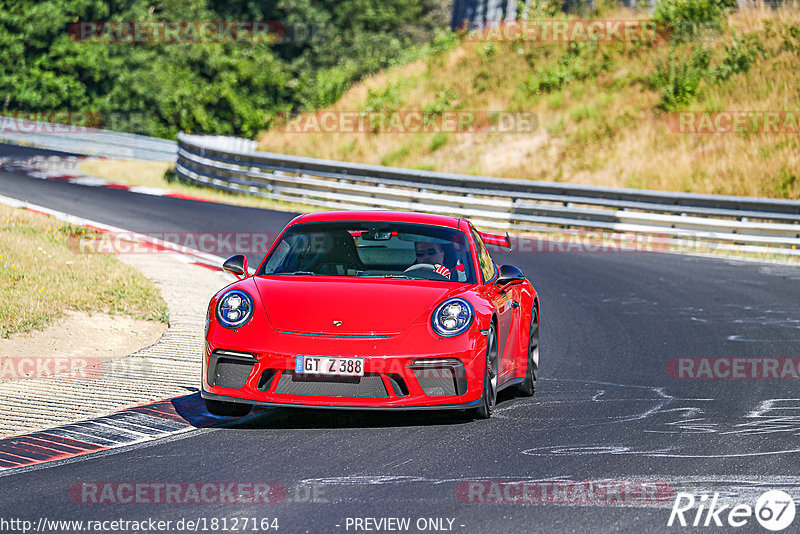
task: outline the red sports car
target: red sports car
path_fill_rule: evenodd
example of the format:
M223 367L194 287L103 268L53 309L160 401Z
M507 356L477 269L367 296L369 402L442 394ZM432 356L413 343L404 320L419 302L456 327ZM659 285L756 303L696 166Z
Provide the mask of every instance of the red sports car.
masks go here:
M226 261L223 268L240 278L214 296L209 303L201 394L212 415L245 416L253 405L367 409L469 409L479 418L490 417L500 389L515 385L523 396L534 394L539 362L539 304L537 292L518 268L510 265L496 266L485 244L510 247L509 237L478 232L470 222L462 218L410 213L376 212L333 212L301 215L288 224L272 246L253 276L249 274L246 257L237 254Z

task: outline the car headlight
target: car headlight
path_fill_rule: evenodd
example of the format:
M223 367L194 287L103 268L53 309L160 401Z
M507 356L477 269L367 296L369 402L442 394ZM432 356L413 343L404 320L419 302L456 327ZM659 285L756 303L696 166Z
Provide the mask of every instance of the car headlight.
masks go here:
M471 304L466 300L462 298L452 298L445 301L438 306L433 313L431 320L432 327L437 334L444 337L450 337L459 335L466 331L470 326L474 318L474 310Z
M241 290L234 289L229 291L222 296L217 303L216 312L217 319L220 324L227 328L238 328L242 326L249 320L252 315L254 307L254 303L252 297L247 293Z

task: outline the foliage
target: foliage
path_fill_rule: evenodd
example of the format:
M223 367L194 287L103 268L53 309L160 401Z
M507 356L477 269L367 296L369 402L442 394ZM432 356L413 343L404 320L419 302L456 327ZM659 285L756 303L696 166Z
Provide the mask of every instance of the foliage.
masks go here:
M682 42L719 34L725 27L726 16L737 8L737 0L660 0L653 13L652 19L658 23L663 31L670 32L675 41Z
M550 63L544 68L531 73L526 80L525 88L529 94L548 93L555 91L572 82L595 78L600 74L609 70L614 65L610 54L605 50L601 50L597 43L572 42L558 61L554 63Z
M672 112L683 108L695 100L702 90L703 85L712 85L724 82L736 74L747 72L759 59L768 57L768 52L755 33L741 37L734 35L730 43L724 44L725 55L716 65L712 66L712 54L709 48L702 46L695 47L686 59L673 59L658 64L649 79L651 88L659 90L662 97L657 107L664 111Z
M422 109L426 116L427 117L431 117L438 116L447 111L456 110L460 108L458 93L453 90L446 91L440 91L436 94L433 103L423 105Z
M562 12L562 2L558 0L517 0L517 12L520 13L520 18L530 20L552 18Z
M106 127L113 116L115 128L171 138L180 130L252 136L269 125L270 118L283 111L329 106L355 81L387 66L410 49L434 38L434 29L446 25L447 12L444 0L279 0L265 4L244 0L216 2L209 0L45 0L38 2L0 0L0 112L15 114L34 112L90 112L105 118ZM274 43L85 43L67 33L71 22L108 21L277 21L282 27L282 39ZM453 36L442 32L433 43L436 50L451 48Z
M753 33L742 38L735 37L730 45L725 45L726 56L718 66L714 69L713 74L714 78L718 81L722 81L726 80L735 74L748 71L751 66L757 61L759 57L766 57L766 52L765 48L759 40L758 36Z
M674 111L690 103L699 92L702 83L709 73L708 69L711 56L710 51L704 47L699 47L694 49L686 60L671 60L658 65L651 78L652 87L661 90L661 100L658 105L660 109L667 111Z

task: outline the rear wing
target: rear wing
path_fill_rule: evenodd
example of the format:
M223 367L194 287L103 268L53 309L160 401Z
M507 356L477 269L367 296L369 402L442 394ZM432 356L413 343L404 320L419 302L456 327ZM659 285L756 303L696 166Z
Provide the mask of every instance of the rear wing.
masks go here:
M484 233L479 231L478 233L486 245L492 245L501 247L506 248L510 250L512 247L510 239L507 232L504 236L497 234Z

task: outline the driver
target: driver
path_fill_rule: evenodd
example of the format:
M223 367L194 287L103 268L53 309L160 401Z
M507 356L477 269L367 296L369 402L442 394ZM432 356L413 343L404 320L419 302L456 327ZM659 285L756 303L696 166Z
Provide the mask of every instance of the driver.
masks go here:
M429 264L434 266L436 272L447 278L451 278L451 272L448 268L444 266L445 254L441 245L437 243L415 242L415 249L416 259L413 265L422 264Z

